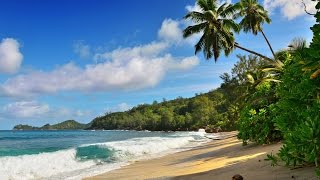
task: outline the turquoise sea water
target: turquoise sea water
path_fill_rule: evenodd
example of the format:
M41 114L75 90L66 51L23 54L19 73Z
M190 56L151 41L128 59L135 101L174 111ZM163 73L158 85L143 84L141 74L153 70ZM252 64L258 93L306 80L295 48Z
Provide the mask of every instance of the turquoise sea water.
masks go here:
M0 131L0 179L63 179L67 178L72 179L76 179L101 173L124 166L135 160L158 157L159 156L183 150L207 141L203 133L197 132L173 132L169 133L161 132L135 131L82 131Z

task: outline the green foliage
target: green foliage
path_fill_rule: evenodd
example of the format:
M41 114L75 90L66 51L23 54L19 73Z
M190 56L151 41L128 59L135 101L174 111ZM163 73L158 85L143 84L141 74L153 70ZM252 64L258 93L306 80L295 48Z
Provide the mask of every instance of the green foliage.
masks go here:
M279 99L275 104L274 115L273 120L277 129L283 134L284 144L277 156L288 166L315 165L317 168L317 175L320 176L319 170L320 156L320 116L319 112L320 108L320 93L319 89L320 79L318 76L320 73L319 69L320 55L319 51L320 47L320 14L319 10L315 16L317 19L317 23L312 28L314 35L313 39L309 48L304 47L295 49L290 58L287 57L283 67L283 71L280 76L281 82L276 89L276 94ZM318 2L316 8L320 10L320 2Z
M269 18L268 13L258 2L257 0L241 0L235 5L240 7L239 8L239 12L234 16L237 17L243 17L240 22L240 25L244 32L252 32L255 36L258 32L262 31L262 25L265 23L271 23L271 19Z
M320 169L318 168L317 167L316 172L317 176L319 176L320 178Z
M34 127L29 125L17 124L19 125L15 125L13 129L14 130L37 130L37 127Z
M83 129L88 128L88 125L86 124L82 124L74 120L69 120L56 124L50 126L49 129Z
M238 97L235 101L238 106L238 111L240 111L238 123L238 129L239 131L238 138L243 140L243 144L246 145L250 141L255 142L261 144L270 143L280 139L281 136L279 131L275 130L274 123L272 120L272 116L274 107L274 103L278 100L275 96L275 92L274 88L276 84L272 82L259 80L263 77L264 72L260 70L266 65L266 61L254 56L238 56L240 60L234 67L232 70L232 74L233 78L237 80L237 82L233 92L237 92L237 97ZM249 74L252 79L248 79Z
M211 59L213 56L216 62L222 50L227 57L231 52L233 51L235 38L233 34L235 32L239 32L240 29L238 24L234 20L232 17L236 10L233 5L225 3L218 7L217 0L198 0L197 4L201 10L200 12L194 11L188 13L185 17L185 19L192 20L195 24L187 27L183 32L183 36L186 38L198 33L202 33L200 40L196 43L195 48L195 54L202 50L204 54L206 59Z
M316 8L318 11L315 16L317 22L311 29L313 32L313 38L311 43L310 44L310 48L306 50L308 55L308 58L304 59L302 59L302 63L304 64L304 68L303 70L307 72L312 72L312 74L310 76L311 79L315 79L319 76L320 72L320 50L319 52L320 46L320 2L318 2L316 6Z
M199 128L203 128L209 125L216 127L220 127L225 130L234 130L235 126L229 124L235 124L233 119L228 119L226 115L229 111L228 107L229 105L225 95L224 96L225 91L223 88L219 88L210 92L196 96L192 98L183 98L179 97L170 101L164 101L160 103L147 104L139 105L126 112L120 112L110 113L100 117L95 118L92 122L91 129L125 129L166 131L187 130L198 130Z
M249 142L247 141L255 142L259 144L268 144L281 139L281 135L279 131L275 129L274 124L272 117L273 117L274 104L271 104L271 105L258 109L257 110L249 106L245 108L241 111L241 114L239 122L239 131L238 138L243 140L243 144L245 145Z
M277 112L275 118L274 117L276 127L284 134L284 145L280 151L279 156L288 166L292 165L292 166L308 164L313 164L318 165L320 156L320 120L319 111L320 107L319 98L319 88L320 79L310 80L310 73L304 73L302 70L303 68L301 64L300 56L294 56L292 60L285 65L283 74L281 78L282 82L277 88L277 94L280 98L276 104L277 108ZM306 57L309 50L299 52Z
M45 124L45 125L41 127L37 127L26 125L21 125L21 124L14 126L13 130L68 130L85 129L87 128L91 125L89 124L82 124L74 120L66 120L66 121L56 124L52 125L48 124Z
M278 156L274 155L271 153L272 154L267 154L267 158L263 160L267 161L271 161L271 166L273 166L273 167L278 165L279 160Z

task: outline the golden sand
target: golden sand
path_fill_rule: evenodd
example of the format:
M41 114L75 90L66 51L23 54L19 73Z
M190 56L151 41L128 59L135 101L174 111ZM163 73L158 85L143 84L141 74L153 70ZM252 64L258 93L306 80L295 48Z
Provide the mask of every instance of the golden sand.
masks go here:
M118 179L138 179L173 179L182 180L186 179L199 180L205 179L216 180L231 180L231 177L236 174L241 174L245 180L263 180L296 179L303 179L307 180L318 179L315 175L315 168L303 168L291 170L285 167L271 167L270 162L264 161L267 153L276 153L281 146L281 143L270 145L259 146L255 145L242 146L242 142L233 137L221 140L214 140L208 143L189 150L154 159L136 162L132 164L116 170L92 177L86 179Z

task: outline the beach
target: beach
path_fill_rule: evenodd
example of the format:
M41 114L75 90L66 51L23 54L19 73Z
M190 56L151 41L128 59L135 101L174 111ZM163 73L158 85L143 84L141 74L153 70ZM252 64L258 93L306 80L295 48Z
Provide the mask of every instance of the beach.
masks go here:
M315 168L313 167L292 169L282 166L272 167L270 162L264 160L268 153L276 154L282 145L283 144L279 143L268 145L258 145L250 144L246 146L242 146L242 142L232 135L221 140L213 140L210 142L185 151L180 152L164 156L159 158L134 162L127 166L106 173L91 177L86 178L87 180L108 179L168 179L183 180L188 179L192 180L205 179L229 180L234 174L241 174L246 180L253 179L263 180L278 179L318 179L315 174Z

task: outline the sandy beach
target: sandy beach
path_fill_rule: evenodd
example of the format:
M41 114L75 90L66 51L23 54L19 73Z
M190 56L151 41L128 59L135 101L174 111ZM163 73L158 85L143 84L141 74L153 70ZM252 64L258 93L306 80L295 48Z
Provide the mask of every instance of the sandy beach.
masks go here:
M229 180L235 174L241 174L246 179L259 179L263 180L278 179L318 179L315 174L315 168L311 167L307 168L290 169L285 167L271 167L270 162L264 161L267 153L276 153L281 146L281 143L260 146L251 144L247 146L242 146L242 142L233 136L222 140L213 140L210 142L186 151L180 152L155 159L135 162L132 164L116 170L92 177L86 178L91 180L98 179L171 179L180 180L188 179L192 180L205 179Z

